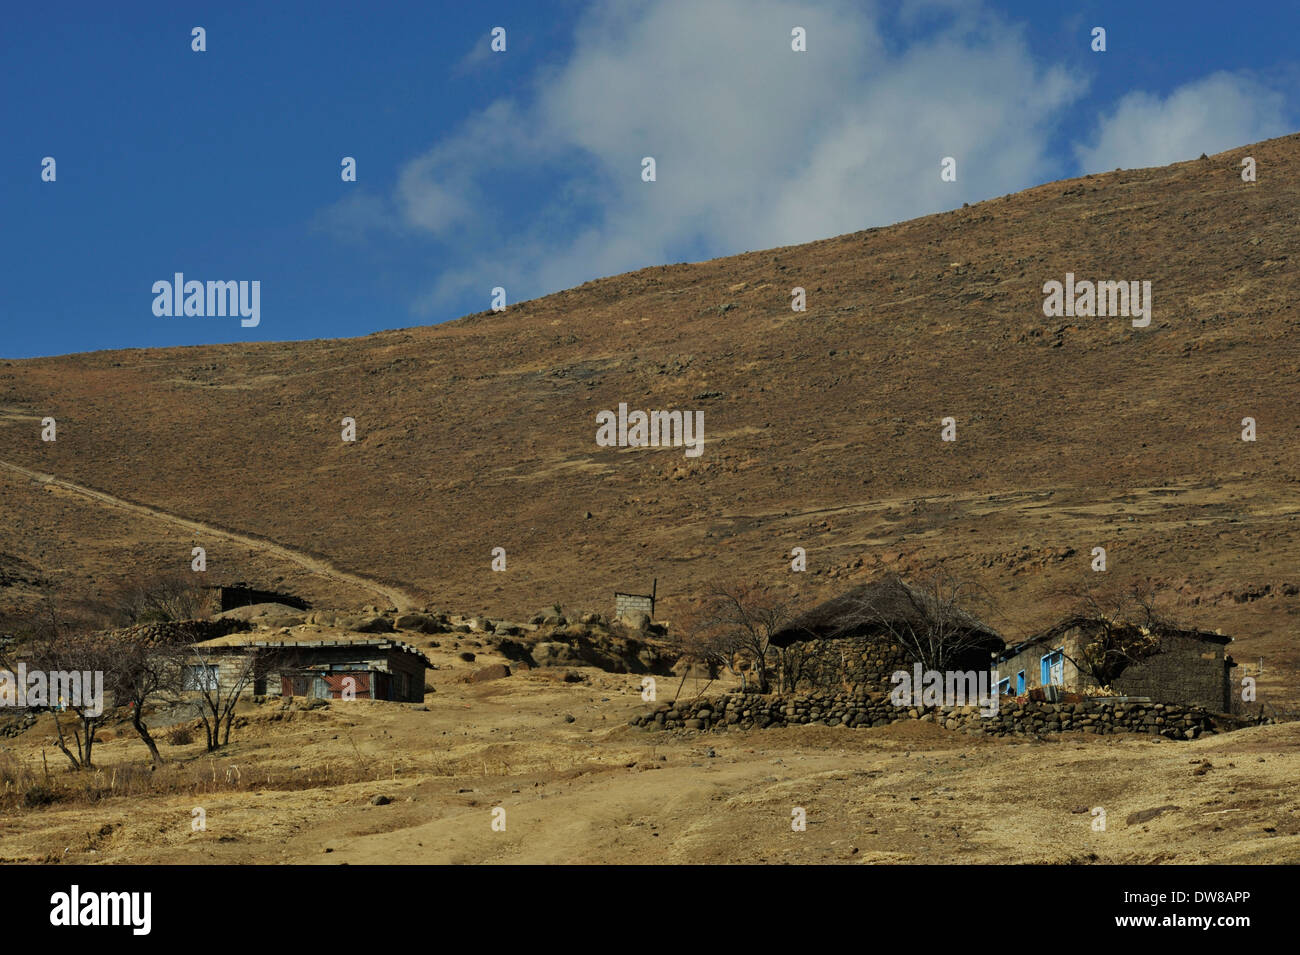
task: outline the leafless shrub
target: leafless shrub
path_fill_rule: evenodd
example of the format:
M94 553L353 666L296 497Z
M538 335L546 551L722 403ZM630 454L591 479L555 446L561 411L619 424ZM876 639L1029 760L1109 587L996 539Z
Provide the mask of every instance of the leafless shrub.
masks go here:
M889 634L911 657L929 669L944 671L956 668L973 657L987 654L991 632L980 620L992 612L992 602L987 591L976 582L943 569L938 569L905 581L895 573L887 572L863 596L852 599L842 624L877 629Z
M676 638L677 648L687 662L699 662L715 669L724 667L741 678L743 686L747 687L751 670L759 693L770 691L772 657L780 659L781 651L772 645L772 636L793 622L796 612L792 600L765 584L714 582L707 587L698 604L681 619Z
M194 736L192 728L187 724L179 724L171 728L167 735L167 742L173 746L182 746L191 744L194 740Z
M1058 592L1069 600L1071 616L1088 625L1090 636L1073 656L1067 648L1063 655L1101 687L1108 688L1129 666L1160 652L1160 636L1164 632L1183 628L1170 608L1172 596L1155 581L1146 580L1106 587L1098 587L1081 584L1072 585Z
M104 601L105 610L115 624L125 626L138 624L200 619L207 616L211 596L194 578L194 574L168 573L142 576L127 582L109 592Z

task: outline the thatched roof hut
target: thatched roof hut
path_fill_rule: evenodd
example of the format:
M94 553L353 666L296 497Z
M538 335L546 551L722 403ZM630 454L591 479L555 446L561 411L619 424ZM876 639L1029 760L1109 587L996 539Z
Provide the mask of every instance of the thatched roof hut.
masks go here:
M951 606L937 610L935 597L892 574L858 586L807 611L773 636L772 643L782 648L796 642L816 639L831 640L863 635L870 632L902 632L908 630L919 633L935 625L934 617L938 611L948 615L943 626L963 632L964 643L976 646L986 654L1001 651L1005 645L1003 638L991 627L965 611Z

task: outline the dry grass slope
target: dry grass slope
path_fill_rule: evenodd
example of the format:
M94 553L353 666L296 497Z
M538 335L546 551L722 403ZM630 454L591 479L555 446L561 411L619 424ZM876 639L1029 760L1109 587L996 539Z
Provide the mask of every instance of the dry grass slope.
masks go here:
M1295 416L1300 324L1294 305L1300 254L1300 136L1290 136L1186 163L1053 183L947 213L800 246L630 273L455 322L342 340L104 352L0 364L0 460L292 550L450 607L519 616L553 600L598 607L658 576L666 617L705 575L745 573L790 582L812 599L844 586L860 556L875 553L906 566L947 565L979 574L1000 600L1003 628L1016 635L1053 619L1049 590L1086 575L1089 549L1106 545L1113 574L1153 576L1180 590L1198 624L1236 634L1238 659L1267 658L1264 682L1297 666L1296 533L1300 507L1300 420ZM270 548L169 525L6 471L0 474L0 552L40 567L66 592L87 591L142 564L175 569L200 542L215 576L255 579L337 605L375 601L372 590L318 575ZM595 413L624 401L634 408L702 408L708 447L698 459L673 449L603 450L594 444ZM1044 319L1042 284L1070 271L1081 277L1151 280L1155 319L1143 330L1122 318ZM811 572L796 581L787 569L793 545L807 547ZM1242 184L1238 160L1249 153L1259 162L1260 182ZM38 441L39 417L58 418L58 443ZM355 417L360 440L347 446L338 438L342 416ZM958 442L939 441L939 418L959 420ZM1238 440L1245 415L1259 421L1259 442ZM790 311L791 287L808 289L808 312ZM490 550L506 547L510 570L492 573ZM16 603L30 595L18 584L0 593Z

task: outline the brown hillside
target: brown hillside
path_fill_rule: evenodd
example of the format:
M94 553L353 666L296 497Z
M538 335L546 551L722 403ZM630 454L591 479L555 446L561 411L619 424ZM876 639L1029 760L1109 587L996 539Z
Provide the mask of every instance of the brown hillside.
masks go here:
M1300 256L1300 134L1177 165L1061 181L938 215L800 246L634 272L459 321L344 340L106 352L0 363L0 460L325 561L338 570L385 580L433 605L518 615L552 602L610 610L614 589L646 589L657 576L666 617L708 576L757 576L792 585L811 601L865 575L860 558L970 570L999 597L1002 630L1015 637L1054 619L1050 588L1088 578L1091 547L1106 546L1113 576L1154 576L1181 590L1190 622L1234 634L1238 661L1265 657L1264 686L1300 661L1297 517L1300 513L1300 316L1294 305ZM384 602L378 594L246 541L183 527L0 468L0 594L21 605L35 566L68 594L89 591L140 566L186 568L193 542L208 547L210 577L288 587L320 602ZM622 402L634 409L702 409L707 447L698 459L677 450L597 448L595 414ZM1079 279L1150 280L1154 304L1150 328L1135 329L1127 318L1045 319L1042 284L1072 271ZM809 573L790 573L791 547L807 548ZM58 442L39 441L39 418L57 418ZM1241 182L1239 160L1257 159L1259 183ZM940 418L957 418L958 441L940 442ZM343 416L357 419L356 445L339 441ZM1258 420L1258 442L1239 440L1243 416ZM807 288L808 311L791 312L791 287ZM508 571L490 571L494 546L507 548Z

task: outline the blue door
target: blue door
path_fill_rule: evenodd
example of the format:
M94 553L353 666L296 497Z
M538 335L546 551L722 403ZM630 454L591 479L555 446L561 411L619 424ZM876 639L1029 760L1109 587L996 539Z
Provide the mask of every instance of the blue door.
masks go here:
M1016 679L1016 693L1018 696L1023 695L1026 691L1026 672L1022 670L1018 672Z
M1046 653L1040 660L1042 685L1063 685L1063 669L1064 661L1063 648Z

